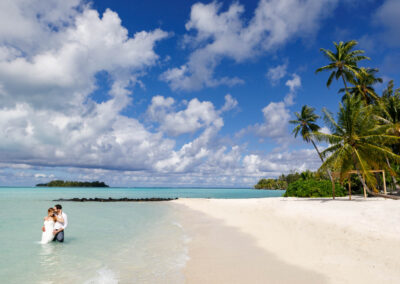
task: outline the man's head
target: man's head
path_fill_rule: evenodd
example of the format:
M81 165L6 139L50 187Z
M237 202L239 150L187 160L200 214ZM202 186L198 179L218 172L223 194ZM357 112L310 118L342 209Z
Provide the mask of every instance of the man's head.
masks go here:
M54 207L54 210L58 213L62 212L62 206L60 204L56 204Z

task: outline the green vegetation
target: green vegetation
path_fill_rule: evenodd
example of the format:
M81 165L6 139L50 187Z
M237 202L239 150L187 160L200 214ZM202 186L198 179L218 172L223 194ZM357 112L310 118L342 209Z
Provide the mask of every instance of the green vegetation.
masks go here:
M358 67L358 62L371 59L365 56L363 50L354 50L358 42L353 41L334 43L335 50L320 49L322 53L329 61L328 65L318 68L315 73L326 71L330 72L326 85L329 89L334 79L343 81L344 88L339 89L337 93L344 93L336 118L327 108L323 108L324 120L331 133L320 133L321 128L317 123L319 116L315 113L315 109L307 105L303 106L300 113L296 112L296 119L289 122L295 125L293 133L296 138L299 134L305 142L312 144L321 160L322 164L317 172L292 173L281 176L277 179L261 179L255 188L268 188L273 189L287 185L285 196L314 197L343 196L347 194L343 186L351 182L353 191L358 191L363 188L371 195L395 199L400 199L397 195L380 193L383 186L382 178L371 171L378 170L385 170L388 182L392 184L393 190L397 190L396 176L400 173L400 88L395 89L393 81L390 81L380 97L376 92L374 86L378 83L382 83L382 79L378 77L378 68ZM315 142L326 142L327 148L320 152ZM349 171L354 171L356 175L349 175Z
M391 80L381 96L376 93L374 85L382 82L382 78L377 77L378 69L372 68L358 68L358 62L369 59L362 50L353 50L358 42L353 41L334 43L335 50L320 49L324 56L328 58L329 64L317 69L316 73L324 71L331 71L327 83L328 88L334 79L342 79L344 87L338 91L345 93L339 106L339 110L336 119L327 109L323 109L324 119L330 130L329 134L321 133L316 121L319 117L314 114L314 108L304 105L300 113L295 113L298 120L290 121L296 125L293 131L295 138L300 132L304 141L311 142L321 158L322 164L318 172L327 172L329 176L338 177L341 184L355 180L347 174L350 170L356 172L356 183L360 182L369 194L394 199L400 199L400 197L380 193L381 181L371 170L384 170L391 175L394 189L396 189L396 177L400 167L400 89L394 89L394 84ZM315 178L306 178L288 184L286 196L296 196L311 197L328 196L327 188L329 181ZM331 177L332 189L329 196L341 196L345 194L342 187L335 183ZM322 141L327 143L329 147L320 153L314 141Z
M258 183L253 187L256 189L287 189L287 185L288 185L286 181L277 179L260 179Z
M35 185L38 187L110 187L107 185L103 182L96 181L92 182L86 182L72 181L54 180L48 183L40 184Z
M380 195L379 193L370 191L369 186L376 188L377 182L375 176L369 173L369 170L378 169L383 169L387 171L392 171L386 162L386 158L396 162L400 162L400 156L394 154L388 145L398 142L398 137L387 133L390 125L378 125L376 116L371 105L365 105L360 97L348 95L345 99L344 103L340 105L337 123L333 118L331 114L325 109L324 110L326 121L332 130L333 134L315 133L318 137L332 144L321 153L325 156L329 155L326 161L322 164L321 169L331 168L338 169L340 180L344 180L349 170L356 170L359 178L363 185L370 194ZM367 173L364 178L362 173Z
M342 77L342 79L347 93L348 89L346 81L353 82L354 77L358 74L359 70L357 63L362 60L367 60L371 59L363 55L365 51L361 50L352 50L358 43L354 40L347 42L342 42L336 43L334 41L335 51L326 50L322 48L320 49L323 54L330 62L328 65L318 68L315 73L318 73L324 71L331 71L330 75L327 82L327 87L329 88L334 78L337 80Z
M302 108L301 113L295 113L297 120L292 120L289 122L296 125L293 131L294 136L297 137L298 133L301 132L302 139L307 143L311 142L314 147L320 158L322 163L324 162L323 156L321 154L314 141L313 137L313 133L320 131L320 127L315 123L319 117L319 116L314 113L314 108L309 107L305 105ZM333 198L335 198L335 194L334 181L329 169L327 169L327 173L331 181L332 185L332 190Z
M325 180L305 179L307 180L300 179L290 184L283 197L332 197L331 184L330 180ZM338 182L336 185L336 196L345 196L347 193L344 187L343 188Z
M296 172L292 172L286 175L282 174L278 179L266 179L264 178L259 180L259 182L253 187L256 189L272 189L270 190L278 189L282 189L286 190L290 184L299 180L309 180L307 179L323 180L327 178L319 173L308 171L307 169L307 171L300 173Z

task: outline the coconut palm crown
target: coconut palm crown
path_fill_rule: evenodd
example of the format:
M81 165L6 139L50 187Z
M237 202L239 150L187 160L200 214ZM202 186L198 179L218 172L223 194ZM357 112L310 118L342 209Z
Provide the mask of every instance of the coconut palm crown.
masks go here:
M318 133L313 134L320 138L330 143L330 146L321 153L323 157L327 157L319 170L330 169L339 173L340 179L343 181L347 176L348 171L355 169L363 185L370 194L388 197L377 192L376 188L377 182L375 178L369 171L375 169L383 169L388 171L392 171L386 162L386 158L392 161L400 162L400 156L393 153L390 145L400 142L399 136L388 134L384 126L378 124L377 118L373 114L373 110L372 106L366 106L359 97L353 96L346 96L344 102L340 105L337 122L333 118L331 113L324 109L324 117L327 124L331 128L332 134ZM369 187L373 187L374 191L370 191Z
M311 139L312 134L320 129L320 126L319 126L315 123L319 117L319 116L314 113L315 109L306 105L305 104L302 108L300 113L296 112L295 114L297 118L297 120L291 120L290 123L298 125L293 129L293 133L296 138L300 132L303 139L305 141L308 143L312 141L312 137Z
M370 58L363 55L365 51L361 50L352 50L358 44L356 40L352 40L347 42L342 42L342 41L338 43L334 42L335 47L335 51L331 51L326 49L320 48L321 52L331 61L328 65L318 68L315 73L318 73L324 71L331 71L330 75L327 82L327 87L330 86L334 78L337 80L340 78L342 78L346 91L347 89L347 85L346 80L348 81L352 80L353 76L358 73L357 63L362 60L368 59L369 61Z
M348 88L348 92L353 95L360 96L363 101L368 104L375 102L379 100L379 95L377 95L373 86L374 84L378 83L382 83L382 78L376 77L376 74L379 70L375 68L365 68L361 67L358 71L354 78L352 78L348 81L354 86ZM345 92L347 89L343 88L338 91L341 92ZM342 101L345 100L343 96Z

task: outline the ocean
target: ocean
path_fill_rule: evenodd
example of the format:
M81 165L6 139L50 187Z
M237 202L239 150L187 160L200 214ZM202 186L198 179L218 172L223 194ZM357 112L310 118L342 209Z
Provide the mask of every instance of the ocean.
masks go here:
M65 243L39 244L42 232L43 217L47 215L47 209L55 205L54 199L79 197L146 198L152 197L191 198L253 198L282 196L284 191L218 188L22 188L0 187L0 283L184 283L183 270L188 259L187 248L190 237L185 233L185 229L179 222L179 208L170 202L116 202L108 203L86 202L62 202L63 210L68 216L69 224L65 232Z

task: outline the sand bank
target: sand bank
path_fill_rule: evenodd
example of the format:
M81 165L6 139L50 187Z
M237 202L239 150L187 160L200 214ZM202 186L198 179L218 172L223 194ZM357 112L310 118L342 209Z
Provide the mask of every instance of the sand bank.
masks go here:
M220 199L180 199L173 202L181 207L183 225L190 237L189 250L190 259L187 264L185 272L186 283L400 283L400 201L358 198L352 201L344 200L277 198L226 200Z

